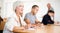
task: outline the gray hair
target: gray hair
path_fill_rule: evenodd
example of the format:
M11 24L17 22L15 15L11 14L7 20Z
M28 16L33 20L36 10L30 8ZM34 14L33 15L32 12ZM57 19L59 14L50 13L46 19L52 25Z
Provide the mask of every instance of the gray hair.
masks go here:
M24 3L21 1L17 1L13 3L13 9L15 12L16 7Z

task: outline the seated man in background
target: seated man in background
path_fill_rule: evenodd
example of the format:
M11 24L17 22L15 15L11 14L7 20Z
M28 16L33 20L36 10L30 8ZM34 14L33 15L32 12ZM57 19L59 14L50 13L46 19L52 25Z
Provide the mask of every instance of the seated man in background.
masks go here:
M53 10L54 12L54 10L50 3L48 3L47 6L48 10Z
M24 21L29 25L35 26L35 24L39 22L37 19L36 15L37 11L38 13L39 7L40 6L34 5L33 4L31 12L27 13L25 16Z
M51 18L51 16L54 17L54 11L50 10L48 10L48 12L43 18L42 23L45 25L50 24L54 24L54 22Z

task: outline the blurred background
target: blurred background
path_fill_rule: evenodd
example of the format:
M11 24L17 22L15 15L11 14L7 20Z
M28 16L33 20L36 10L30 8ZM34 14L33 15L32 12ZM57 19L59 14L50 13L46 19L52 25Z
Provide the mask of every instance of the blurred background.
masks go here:
M34 5L38 5L39 6L39 10L37 14L36 15L39 21L42 21L42 17L47 13L48 8L47 7L47 3L50 3L53 8L54 8L55 14L54 20L57 21L59 21L60 23L60 0L0 0L0 16L3 18L8 18L12 13L13 15L13 3L16 1L23 1L24 2L24 6L23 17L24 19L25 14L31 11L31 7Z

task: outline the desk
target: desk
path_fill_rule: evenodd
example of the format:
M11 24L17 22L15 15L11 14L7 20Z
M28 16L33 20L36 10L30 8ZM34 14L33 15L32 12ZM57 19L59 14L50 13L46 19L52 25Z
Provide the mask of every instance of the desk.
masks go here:
M52 25L46 25L48 26L45 25L40 27L39 27L34 30L26 30L22 31L24 30L17 32L20 33L60 33L60 26Z

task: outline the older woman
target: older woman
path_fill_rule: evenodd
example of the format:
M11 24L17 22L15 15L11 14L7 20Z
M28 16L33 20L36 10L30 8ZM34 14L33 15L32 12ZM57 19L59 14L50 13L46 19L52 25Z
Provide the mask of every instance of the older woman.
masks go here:
M9 33L18 32L18 30L25 29L23 26L23 24L26 25L21 19L23 19L20 17L22 17L24 5L23 6L23 2L17 1L13 4L13 9L15 12L15 13L11 15L8 19L8 20L5 25L3 32L4 33Z

